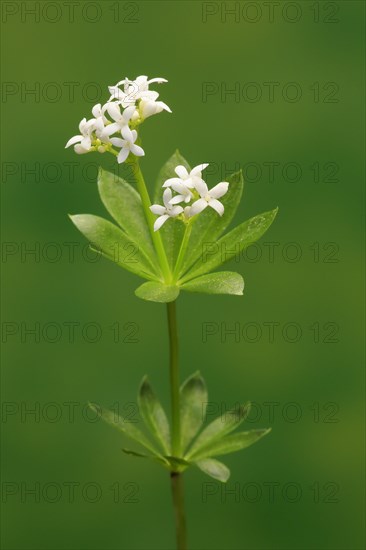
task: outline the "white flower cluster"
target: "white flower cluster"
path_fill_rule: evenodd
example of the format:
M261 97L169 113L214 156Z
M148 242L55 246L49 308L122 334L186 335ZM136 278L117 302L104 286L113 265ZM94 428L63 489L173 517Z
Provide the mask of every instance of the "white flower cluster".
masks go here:
M218 199L225 195L228 190L229 182L220 182L209 191L207 184L202 178L202 172L209 164L201 164L192 169L189 174L185 167L180 165L175 168L175 172L178 177L171 178L165 181L163 185L164 190L163 197L164 206L156 204L150 207L151 212L159 217L155 220L154 229L155 231L159 230L168 219L180 216L186 221L202 211L209 206L215 210L221 217L224 212L224 206ZM183 208L180 204L182 203L188 204ZM177 192L174 196L172 191Z
M148 80L148 76L139 76L133 81L127 78L108 88L111 96L105 105L98 104L93 107L92 112L93 117L89 121L85 118L81 121L79 126L80 134L72 137L66 144L66 148L74 144L75 153L82 154L94 151L102 153L109 151L116 153L118 163L125 162L130 153L139 156L144 156L144 151L136 142L139 137L135 128L147 118L164 110L171 112L170 108L161 101L157 101L159 96L158 92L149 89L149 84L168 82L162 78L155 78ZM111 120L107 119L108 114Z

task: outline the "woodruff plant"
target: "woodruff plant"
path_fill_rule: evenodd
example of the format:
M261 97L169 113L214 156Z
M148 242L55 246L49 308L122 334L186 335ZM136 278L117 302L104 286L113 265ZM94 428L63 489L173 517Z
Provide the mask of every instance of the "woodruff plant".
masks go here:
M145 451L123 449L128 455L152 459L170 472L176 521L177 549L187 549L182 477L183 472L193 465L216 480L227 482L230 470L215 457L242 450L255 442L268 433L268 429L234 432L246 418L250 409L250 403L243 404L203 427L208 396L205 382L199 371L192 375L180 387L178 364L178 339L176 315L176 301L181 291L215 294L243 295L244 281L240 274L227 271L214 271L230 257L222 251L234 249L238 253L262 236L274 220L277 209L255 216L225 233L238 207L243 191L242 172L235 173L209 190L201 174L209 164L200 164L192 169L180 152L174 153L162 168L157 178L153 205L139 165L139 158L145 154L141 146L140 125L149 117L163 111L172 112L166 104L158 100L159 94L150 89L150 84L168 82L162 78L149 79L140 75L135 81L126 78L109 88L110 98L104 105L95 105L92 110L93 117L89 120L83 119L79 125L80 133L69 140L65 147L73 145L76 153L82 154L94 151L114 154L118 163L133 164L136 187L113 174L100 169L98 183L101 200L116 224L106 219L89 214L71 216L71 220L81 232L104 256L147 281L136 289L135 295L144 300L167 303L170 360L171 424L146 376L142 381L138 395L139 410L148 435L123 418L108 410L100 410L90 405L107 422L118 429L129 439L140 445ZM129 260L131 244L136 252L133 263ZM205 244L213 244L209 254L204 254ZM118 245L118 256L114 255Z

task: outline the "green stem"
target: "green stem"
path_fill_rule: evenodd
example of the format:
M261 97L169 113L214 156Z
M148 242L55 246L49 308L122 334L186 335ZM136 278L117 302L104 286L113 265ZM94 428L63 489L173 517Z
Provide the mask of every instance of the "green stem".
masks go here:
M169 336L170 348L170 377L171 399L172 425L172 456L181 457L180 430L180 403L179 380L178 349L178 339L176 313L176 302L169 302L167 306ZM184 507L183 488L183 481L182 474L178 472L171 472L171 482L173 502L175 515L176 531L177 550L187 550L186 533L186 524Z
M179 377L178 354L178 340L176 314L176 303L174 302L167 303L168 324L170 349L170 377L171 399L172 427L172 456L180 456L180 408Z
M143 207L150 231L153 242L159 259L163 274L165 278L165 282L171 282L171 271L163 244L159 233L154 231L153 224L154 226L154 217L150 209L151 203L146 184L138 162L135 157L135 163L136 169L134 173L139 193L141 197Z
M171 472L171 482L173 502L175 514L176 528L176 532L177 550L186 550L187 548L186 523L184 507L183 482L182 474L174 472Z
M181 269L184 258L189 241L192 229L192 222L189 222L187 226L186 227L185 231L180 248L177 259L173 274L173 281L177 281L176 280L179 275L180 269Z

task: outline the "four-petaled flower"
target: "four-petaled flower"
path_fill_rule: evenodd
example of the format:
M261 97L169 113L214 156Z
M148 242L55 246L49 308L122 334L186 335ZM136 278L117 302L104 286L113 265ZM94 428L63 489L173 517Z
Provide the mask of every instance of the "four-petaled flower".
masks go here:
M171 203L172 197L172 192L170 188L164 190L163 197L164 206L156 204L149 207L152 213L159 216L156 220L154 224L154 231L159 230L166 221L171 217L173 218L176 217L183 212L183 208L180 206L176 206Z
M210 190L208 190L207 184L202 180L196 183L196 188L201 198L194 202L191 207L189 211L189 218L201 212L208 206L212 207L221 217L224 212L224 206L218 199L225 195L228 190L229 182L221 182L214 187Z
M66 148L74 144L74 149L77 154L83 154L89 152L92 146L92 133L95 128L95 119L90 119L88 122L86 118L83 118L79 124L79 128L80 134L70 138L65 147Z
M124 126L121 131L123 139L115 137L110 138L110 142L114 145L121 148L117 158L118 163L123 163L127 158L131 152L136 156L144 156L144 151L139 145L135 144L138 136L136 130L131 130L128 126Z
M186 187L190 189L195 188L197 182L202 181L202 171L210 164L205 163L196 166L189 173L185 167L181 165L177 166L174 171L178 176L178 178L170 178L164 182L163 187L170 187L170 186L174 189L174 184L182 184Z
M134 106L127 107L122 113L119 106L119 105L115 103L108 103L106 107L108 113L114 122L106 126L102 134L102 139L107 139L116 132L122 133L123 128L128 127L128 124L135 110Z

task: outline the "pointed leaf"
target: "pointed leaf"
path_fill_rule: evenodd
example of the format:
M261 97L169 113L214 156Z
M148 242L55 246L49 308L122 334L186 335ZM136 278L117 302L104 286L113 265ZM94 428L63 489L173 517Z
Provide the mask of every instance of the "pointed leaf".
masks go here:
M103 203L110 214L131 239L139 245L141 251L148 259L155 268L159 267L155 251L139 193L128 183L123 179L110 172L104 170L100 168L98 176L98 187L100 196Z
M180 389L180 411L181 433L181 443L183 451L185 450L202 425L205 417L208 398L207 388L204 380L198 371L184 382Z
M163 241L169 263L172 269L175 265L185 229L185 225L182 221L175 219L169 219L161 228L159 232ZM167 179L178 176L177 175L174 170L178 165L184 165L189 172L191 169L187 161L177 150L162 167L158 175L155 187L154 204L162 204L162 196L164 190L162 186Z
M203 459L195 463L198 468L205 473L211 477L218 480L218 481L225 482L229 479L230 475L230 471L228 467L217 460L211 459Z
M250 410L250 403L246 403L245 405L242 405L225 413L213 421L202 431L185 457L188 461L194 456L196 456L209 445L236 429L245 419L248 415Z
M243 295L244 285L244 280L240 274L233 272L216 272L197 277L182 285L181 289L191 292L197 292L209 294L220 294Z
M135 295L140 298L149 301L164 303L172 302L178 297L179 293L179 288L175 286L168 286L162 283L154 282L148 282L143 284L135 290Z
M119 416L114 412L107 409L102 409L102 411L93 404L89 403L89 407L96 413L101 415L102 420L111 425L123 433L127 437L139 443L155 455L161 456L159 452L143 433L132 423L127 421L122 417Z
M260 430L252 430L233 434L222 438L205 447L200 451L197 452L192 456L192 460L198 460L209 457L216 456L220 456L236 452L246 448L255 443L271 431L271 429L264 429Z
M70 219L83 235L90 241L94 248L101 252L104 256L118 265L146 279L156 279L156 275L153 271L151 266L146 259L141 253L137 244L133 241L120 229L111 222L100 217L88 214L70 216Z
M140 413L146 425L151 433L161 446L165 454L170 454L170 430L168 420L161 404L157 398L146 376L143 378L138 397L138 402Z
M164 458L164 457L156 455L149 455L142 453L137 452L133 450L122 448L122 452L126 453L125 454L139 458L145 458L156 461L162 464L166 467L170 465L169 461Z
M265 233L272 223L277 213L277 208L273 210L256 216L244 222L225 235L216 242L212 239L204 243L201 252L200 258L190 271L180 281L185 282L200 275L202 275L211 271L227 261L236 257L247 247L256 241Z
M149 455L132 450L126 448L122 448L122 452L126 453L125 454L140 458L151 458L151 455Z
M192 227L192 232L190 238L190 245L187 251L181 271L181 274L183 274L192 267L201 254L203 243L210 242L216 242L219 236L224 232L231 222L239 205L243 191L243 181L242 170L231 175L225 180L229 182L229 187L228 191L220 200L225 208L224 214L220 217L213 209L207 208L201 213L197 217Z

